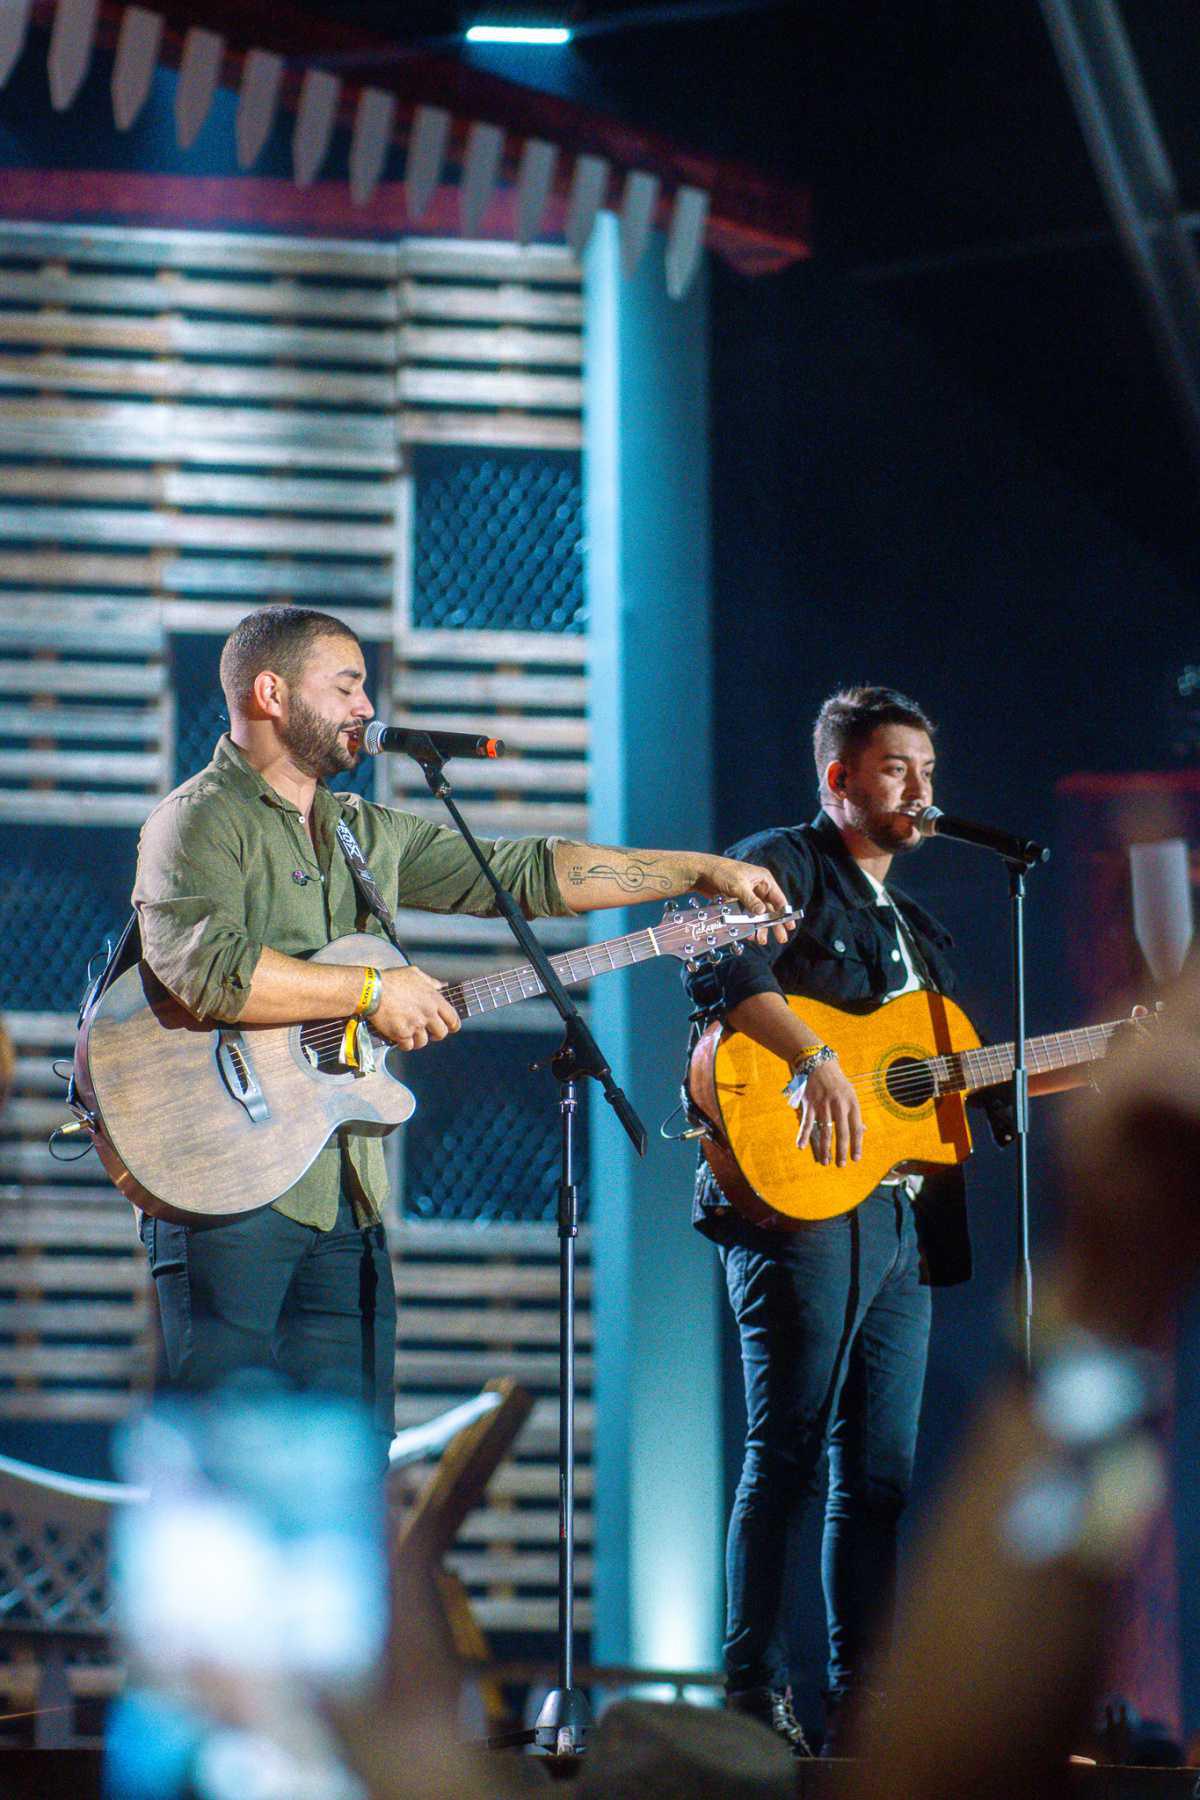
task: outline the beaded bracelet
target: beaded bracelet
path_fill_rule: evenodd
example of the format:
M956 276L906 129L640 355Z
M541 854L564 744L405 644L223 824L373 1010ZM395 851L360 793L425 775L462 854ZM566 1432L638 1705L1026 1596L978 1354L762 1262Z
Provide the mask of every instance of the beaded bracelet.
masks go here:
M789 1104L796 1108L800 1107L808 1079L815 1069L837 1058L837 1051L828 1044L808 1047L801 1052L795 1063L789 1080L782 1091Z

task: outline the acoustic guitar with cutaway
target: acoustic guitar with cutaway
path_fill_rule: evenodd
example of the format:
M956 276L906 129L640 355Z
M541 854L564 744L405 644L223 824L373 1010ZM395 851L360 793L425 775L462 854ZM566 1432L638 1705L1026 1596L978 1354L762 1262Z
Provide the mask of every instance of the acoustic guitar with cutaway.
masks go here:
M128 1199L148 1213L185 1223L246 1212L270 1204L296 1183L335 1132L386 1136L412 1116L417 1101L398 1076L399 1051L364 1021L331 1020L287 1026L251 1026L196 1018L165 988L144 960L115 978L83 1021L75 1051L76 1112L112 1181ZM656 925L551 957L559 981L567 987L665 954L694 966L739 947L764 928L795 919L797 912L750 916L728 903L671 905ZM444 985L442 991L463 1021L545 993L531 964ZM317 951L313 962L393 968L402 965L399 953L378 936L351 933Z
M804 998L787 997L789 1008L838 1053L839 1065L858 1093L865 1129L862 1160L822 1166L796 1146L797 1115L782 1094L791 1073L786 1062L747 1036L716 1021L701 1034L690 1059L688 1083L692 1104L711 1129L701 1134L701 1147L726 1198L749 1221L778 1228L850 1213L889 1173L925 1171L965 1161L972 1144L965 1103L968 1094L1012 1080L1013 1044L983 1046L968 1017L953 1001L933 991L914 989L869 1012L853 1012ZM1115 1021L1026 1040L1026 1062L1031 1073L1072 1068L1103 1058L1114 1030L1129 1021Z

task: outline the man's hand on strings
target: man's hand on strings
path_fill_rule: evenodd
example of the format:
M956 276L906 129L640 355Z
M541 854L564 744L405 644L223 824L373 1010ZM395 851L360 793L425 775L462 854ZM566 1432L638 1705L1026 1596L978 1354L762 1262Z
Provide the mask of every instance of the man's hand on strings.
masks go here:
M371 1027L405 1051L422 1049L431 1041L440 1041L460 1029L461 1021L458 1014L445 996L438 981L417 966L384 970L382 975L383 997L379 1007L370 1019Z

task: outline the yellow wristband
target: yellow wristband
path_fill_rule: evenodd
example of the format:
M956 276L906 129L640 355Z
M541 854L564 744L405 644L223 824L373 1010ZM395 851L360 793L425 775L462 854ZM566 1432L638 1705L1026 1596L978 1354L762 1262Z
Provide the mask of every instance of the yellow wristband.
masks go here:
M382 998L382 974L378 968L367 967L363 987L354 1014L361 1018L370 1017L377 1010Z

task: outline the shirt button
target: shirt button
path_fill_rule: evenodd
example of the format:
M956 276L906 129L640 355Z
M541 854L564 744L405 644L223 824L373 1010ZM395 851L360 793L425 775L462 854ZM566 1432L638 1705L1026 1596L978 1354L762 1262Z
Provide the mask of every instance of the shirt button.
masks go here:
M845 944L843 940L838 939L834 941L833 949L838 953L844 953L845 949Z
M902 959L901 953L899 949L893 949L891 952L891 960L894 962L900 962Z

